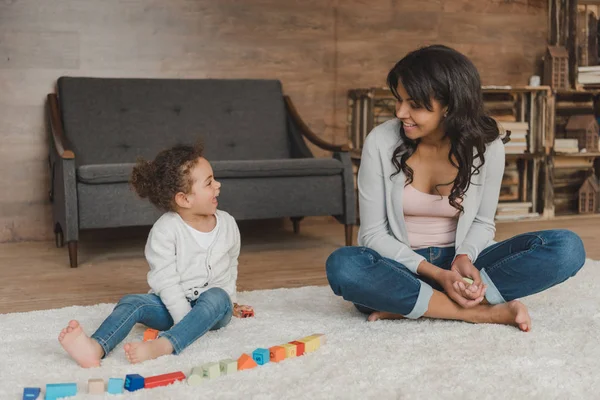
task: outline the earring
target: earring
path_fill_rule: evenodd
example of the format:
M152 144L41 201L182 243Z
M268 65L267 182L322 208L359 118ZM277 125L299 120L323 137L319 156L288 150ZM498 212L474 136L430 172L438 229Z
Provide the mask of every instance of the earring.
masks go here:
M443 114L444 118L446 118L448 114L448 112L447 111Z

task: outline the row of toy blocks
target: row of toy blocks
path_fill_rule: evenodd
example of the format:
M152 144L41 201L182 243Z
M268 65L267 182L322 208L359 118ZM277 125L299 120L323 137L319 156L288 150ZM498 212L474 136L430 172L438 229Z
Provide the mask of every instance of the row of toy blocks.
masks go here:
M239 359L238 361L231 359L220 360L220 363L215 362L207 363L203 365L193 368L191 374L187 380L187 384L194 386L201 384L205 380L218 378L219 376L232 374L239 369Z

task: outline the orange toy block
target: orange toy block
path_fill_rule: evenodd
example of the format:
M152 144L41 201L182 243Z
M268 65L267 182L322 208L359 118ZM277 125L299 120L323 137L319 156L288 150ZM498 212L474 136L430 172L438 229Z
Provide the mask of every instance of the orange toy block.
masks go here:
M295 345L297 349L296 354L298 357L304 355L305 351L305 343L298 341L293 341L289 343Z
M243 370L255 368L258 364L256 362L252 357L247 354L242 354L242 355L238 360L238 370Z
M143 341L149 341L154 340L158 337L159 331L154 329L147 329L144 333Z
M270 361L273 362L279 362L285 359L286 357L286 349L280 346L274 346L270 348L269 347Z
M162 386L166 386L173 383L177 381L183 381L187 378L184 373L180 371L146 378L145 377L144 388L153 388Z

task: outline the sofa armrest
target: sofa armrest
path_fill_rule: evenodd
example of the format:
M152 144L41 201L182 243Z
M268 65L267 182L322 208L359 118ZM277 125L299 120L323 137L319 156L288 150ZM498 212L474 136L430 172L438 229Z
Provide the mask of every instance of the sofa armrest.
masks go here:
M291 117L293 121L298 127L303 136L307 138L310 142L322 149L333 152L348 152L350 149L348 145L336 145L328 142L322 139L313 132L312 131L301 118L290 97L288 96L284 96L287 111Z
M75 157L74 153L71 149L71 145L65 135L59 108L58 99L56 94L48 94L47 97L48 111L49 125L51 137L58 156L63 159L74 159Z

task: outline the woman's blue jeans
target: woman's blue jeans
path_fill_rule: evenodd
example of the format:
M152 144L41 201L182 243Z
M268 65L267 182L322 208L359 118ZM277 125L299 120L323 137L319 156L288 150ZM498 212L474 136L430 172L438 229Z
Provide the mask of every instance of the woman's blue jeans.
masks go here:
M479 270L483 282L488 285L485 297L490 304L499 304L540 292L560 283L575 275L585 263L585 251L581 239L573 232L566 230L547 230L518 235L510 239L492 245L483 250L473 265ZM433 290L444 291L438 283L410 271L403 265L395 261L381 256L373 250L365 247L342 247L331 254L326 263L327 278L334 293L353 303L362 312L384 311L403 315L409 318L420 318L427 310ZM451 247L441 248L431 247L415 251L437 267L449 270L455 255L455 249Z
M212 288L202 293L196 300L191 302L192 310L177 324L173 326L173 320L159 296L152 294L145 294L127 295L122 298L111 313L92 336L103 348L105 356L117 346L129 333L136 323L141 323L150 328L162 331L158 336L167 338L171 343L174 349L173 353L178 354L209 330L216 330L226 326L231 320L233 307L229 295L221 288Z

